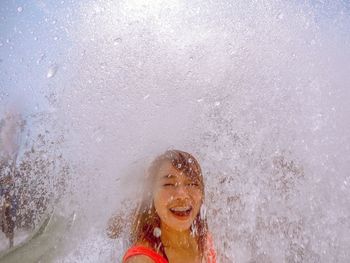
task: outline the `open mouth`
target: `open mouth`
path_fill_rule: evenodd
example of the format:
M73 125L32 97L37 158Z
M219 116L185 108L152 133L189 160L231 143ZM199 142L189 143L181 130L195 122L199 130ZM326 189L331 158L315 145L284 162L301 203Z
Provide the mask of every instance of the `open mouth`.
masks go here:
M169 209L171 213L178 217L183 218L185 218L189 216L192 210L192 207L190 206L183 206L181 207L174 207Z

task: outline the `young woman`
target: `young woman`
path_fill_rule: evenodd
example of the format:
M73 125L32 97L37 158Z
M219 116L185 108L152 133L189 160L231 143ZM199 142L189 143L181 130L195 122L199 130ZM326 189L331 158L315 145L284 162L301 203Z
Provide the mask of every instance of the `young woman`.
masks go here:
M154 160L150 167L146 176L146 187L139 207L136 212L130 237L132 247L127 250L123 259L123 263L209 263L216 263L216 253L208 229L204 206L204 184L200 166L197 160L191 154L177 150L169 150Z

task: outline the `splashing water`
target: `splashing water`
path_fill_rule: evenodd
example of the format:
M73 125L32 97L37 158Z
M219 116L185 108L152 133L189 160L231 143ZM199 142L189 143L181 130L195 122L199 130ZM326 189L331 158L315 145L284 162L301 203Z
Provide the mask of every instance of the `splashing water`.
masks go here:
M308 4L297 1L206 1L196 2L160 1L91 1L78 3L58 3L53 7L40 2L36 7L42 13L43 29L33 26L33 34L28 33L28 39L38 38L27 45L42 45L38 51L18 66L23 43L7 33L0 39L2 66L9 70L0 73L4 80L1 113L7 104L25 95L24 110L39 111L32 106L39 104L43 112L50 112L50 117L40 122L40 129L33 123L28 130L49 129L55 142L61 137L65 137L56 146L72 168L65 194L55 204L55 210L46 232L31 242L48 241L38 248L40 259L49 262L117 262L124 252L131 219L129 215L136 206L140 177L150 159L170 146L194 153L201 163L206 185L205 213L219 254L219 262L338 262L346 262L350 257L350 198L348 169L350 162L349 80L350 58L349 38L350 6L343 1L313 1ZM119 228L112 241L106 234L106 223L114 213L118 214L116 224ZM5 257L5 262L15 262L16 258L24 255L36 262L35 254L19 249ZM16 12L20 17L30 15L31 10L29 4ZM56 162L55 150L48 150L48 159ZM57 61L60 71L52 67L51 61ZM26 63L37 69L26 68Z
M57 72L58 68L58 65L53 65L49 67L48 71L46 76L48 79L54 77Z

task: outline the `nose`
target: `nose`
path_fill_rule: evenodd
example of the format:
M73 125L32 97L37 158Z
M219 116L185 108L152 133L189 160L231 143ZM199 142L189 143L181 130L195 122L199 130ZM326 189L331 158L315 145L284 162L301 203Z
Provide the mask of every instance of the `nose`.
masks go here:
M187 188L182 184L178 184L175 188L175 194L174 192L175 196L173 197L178 198L184 198L184 199L188 197L189 196L188 193Z

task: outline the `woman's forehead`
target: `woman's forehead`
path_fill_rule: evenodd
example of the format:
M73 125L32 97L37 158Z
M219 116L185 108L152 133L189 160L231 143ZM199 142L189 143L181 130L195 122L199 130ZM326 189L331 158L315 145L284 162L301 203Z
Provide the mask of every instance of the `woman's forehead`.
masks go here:
M157 175L158 180L171 178L180 179L188 179L192 180L197 178L197 176L187 176L189 175L185 172L179 169L177 169L172 165L170 161L164 161L159 168Z
M162 177L170 174L173 175L178 175L182 172L178 170L171 164L171 162L170 161L164 161L160 166L158 172L158 177Z

